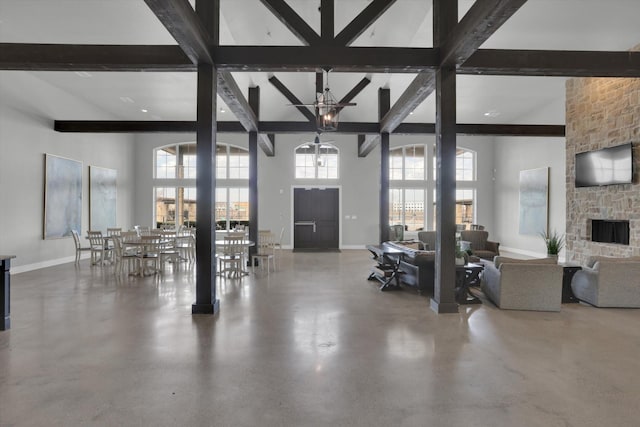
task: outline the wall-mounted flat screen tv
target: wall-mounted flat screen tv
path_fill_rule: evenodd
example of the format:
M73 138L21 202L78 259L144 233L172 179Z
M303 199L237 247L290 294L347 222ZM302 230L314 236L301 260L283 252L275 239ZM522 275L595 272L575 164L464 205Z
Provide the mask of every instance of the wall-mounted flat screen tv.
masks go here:
M607 185L631 183L633 175L632 171L633 167L632 144L629 143L621 145L588 152L577 153L575 159L575 187L581 187L602 186Z

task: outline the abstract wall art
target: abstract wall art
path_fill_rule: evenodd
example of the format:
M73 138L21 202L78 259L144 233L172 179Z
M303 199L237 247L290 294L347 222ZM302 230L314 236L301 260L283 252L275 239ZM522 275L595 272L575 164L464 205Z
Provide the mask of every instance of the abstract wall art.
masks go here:
M548 198L549 176L549 167L520 171L519 184L519 233L527 235L537 235L547 232L548 220Z
M89 166L89 226L91 230L106 232L107 228L116 226L117 176L117 170L94 166Z
M81 232L82 208L82 162L45 153L45 165L44 224L43 239L55 239L71 236L71 229Z

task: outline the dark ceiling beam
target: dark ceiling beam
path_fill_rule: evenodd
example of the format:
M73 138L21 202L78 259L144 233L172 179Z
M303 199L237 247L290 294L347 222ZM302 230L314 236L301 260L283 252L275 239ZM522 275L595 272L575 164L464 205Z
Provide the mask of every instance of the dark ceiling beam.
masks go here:
M50 71L162 71L195 72L196 68L178 45L85 45L10 43L0 43L0 70Z
M296 97L276 76L270 76L269 81L290 103L295 105L299 112L305 116L310 122L316 123L316 117L306 106L302 106L303 102Z
M234 71L294 71L317 72L330 64L333 72L347 72L412 73L436 68L439 63L437 51L432 48L361 47L299 46L221 46L214 49L214 55L218 69Z
M454 28L451 34L441 46L441 65L458 67L480 48L483 43L501 27L527 0L485 0L475 2L460 21Z
M640 52L594 51L558 51L536 50L505 50L481 49L475 53L458 69L458 73L465 74L535 76L597 77L640 77Z
M459 66L465 61L509 18L524 4L527 0L485 0L474 3L459 23L454 26L452 31L442 45L440 52L440 67ZM398 125L435 90L436 85L435 72L421 71L416 77L381 121L382 132L393 132ZM365 141L373 145L376 141Z
M177 133L187 133L196 131L196 121L113 121L55 120L54 125L54 130L60 132L95 133L152 133L156 132ZM551 137L565 137L565 125L517 124L457 124L457 134L467 135L508 136ZM306 122L259 122L260 132L289 133L315 132L315 128ZM365 136L377 136L380 130L377 123L342 122L338 133L361 134L370 134ZM435 134L435 123L404 123L396 128L394 134ZM219 133L244 133L248 132L240 122L218 121L217 125Z
M358 157L365 157L379 144L380 140L380 134L374 135L365 135L363 139L359 134L358 149Z
M316 123L304 122L296 122L270 121L268 122L260 122L260 132L281 134L284 133L303 133L307 132L316 133L317 131ZM376 122L340 122L338 125L338 129L335 133L349 134L370 133L379 133L379 124ZM326 132L330 134L335 132Z
M366 87L371 83L370 77L366 76L352 88L338 103L346 103L350 102Z
M334 43L340 46L347 46L352 43L365 31L392 5L397 1L395 0L373 0L370 4L357 15L335 38Z
M316 45L320 43L321 39L315 31L289 6L285 0L260 0L263 5L273 14L305 45Z
M382 132L392 133L396 127L400 125L404 119L422 103L435 89L435 85L436 81L434 72L423 72L418 74L405 91L401 95L390 110L381 120L381 128Z
M348 103L352 101L361 91L371 83L370 77L366 76L352 88L339 102L340 104L344 103ZM336 109L338 113L346 107L342 106Z
M332 44L334 39L335 23L334 13L335 11L335 4L334 0L321 0L320 13L321 11L321 38L324 45Z
M0 70L49 71L102 71L195 72L196 68L178 45L80 45L13 43L0 43ZM480 49L467 60L458 70L458 74L587 77L640 77L640 52L614 51L569 51ZM264 47L228 46L213 50L221 53L222 64L217 64L219 70L234 71L256 71L267 65L275 70L288 71L298 70L316 72L324 65L332 64L330 52L326 48L304 47ZM416 72L437 67L437 56L433 49L407 48L339 48L334 48L338 54L333 71L368 72ZM277 63L269 54L277 55L285 62ZM323 52L321 61L313 59L315 53ZM246 64L232 62L246 60Z
M144 0L147 5L158 18L192 62L195 64L203 63L212 64L213 60L209 50L211 43L211 38L195 11L187 0Z
M238 86L230 72L222 72L218 71L218 88L217 92L245 129L249 132L259 132L258 125L258 118L249 105L247 100ZM271 157L274 153L274 149L272 139L263 134L258 134L258 143L265 153Z

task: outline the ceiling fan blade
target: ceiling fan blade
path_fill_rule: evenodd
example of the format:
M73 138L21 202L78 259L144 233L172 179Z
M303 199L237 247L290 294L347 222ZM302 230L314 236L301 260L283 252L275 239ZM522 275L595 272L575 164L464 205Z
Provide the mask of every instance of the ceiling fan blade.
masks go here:
M351 102L347 103L337 103L336 105L339 107L351 106L355 106L358 104L356 103Z

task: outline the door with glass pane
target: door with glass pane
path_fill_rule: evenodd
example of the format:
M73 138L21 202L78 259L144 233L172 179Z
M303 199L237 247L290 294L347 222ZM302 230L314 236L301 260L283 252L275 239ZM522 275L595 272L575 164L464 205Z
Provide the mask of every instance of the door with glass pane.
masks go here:
M339 188L319 189L295 188L294 193L294 249L311 250L339 249Z

